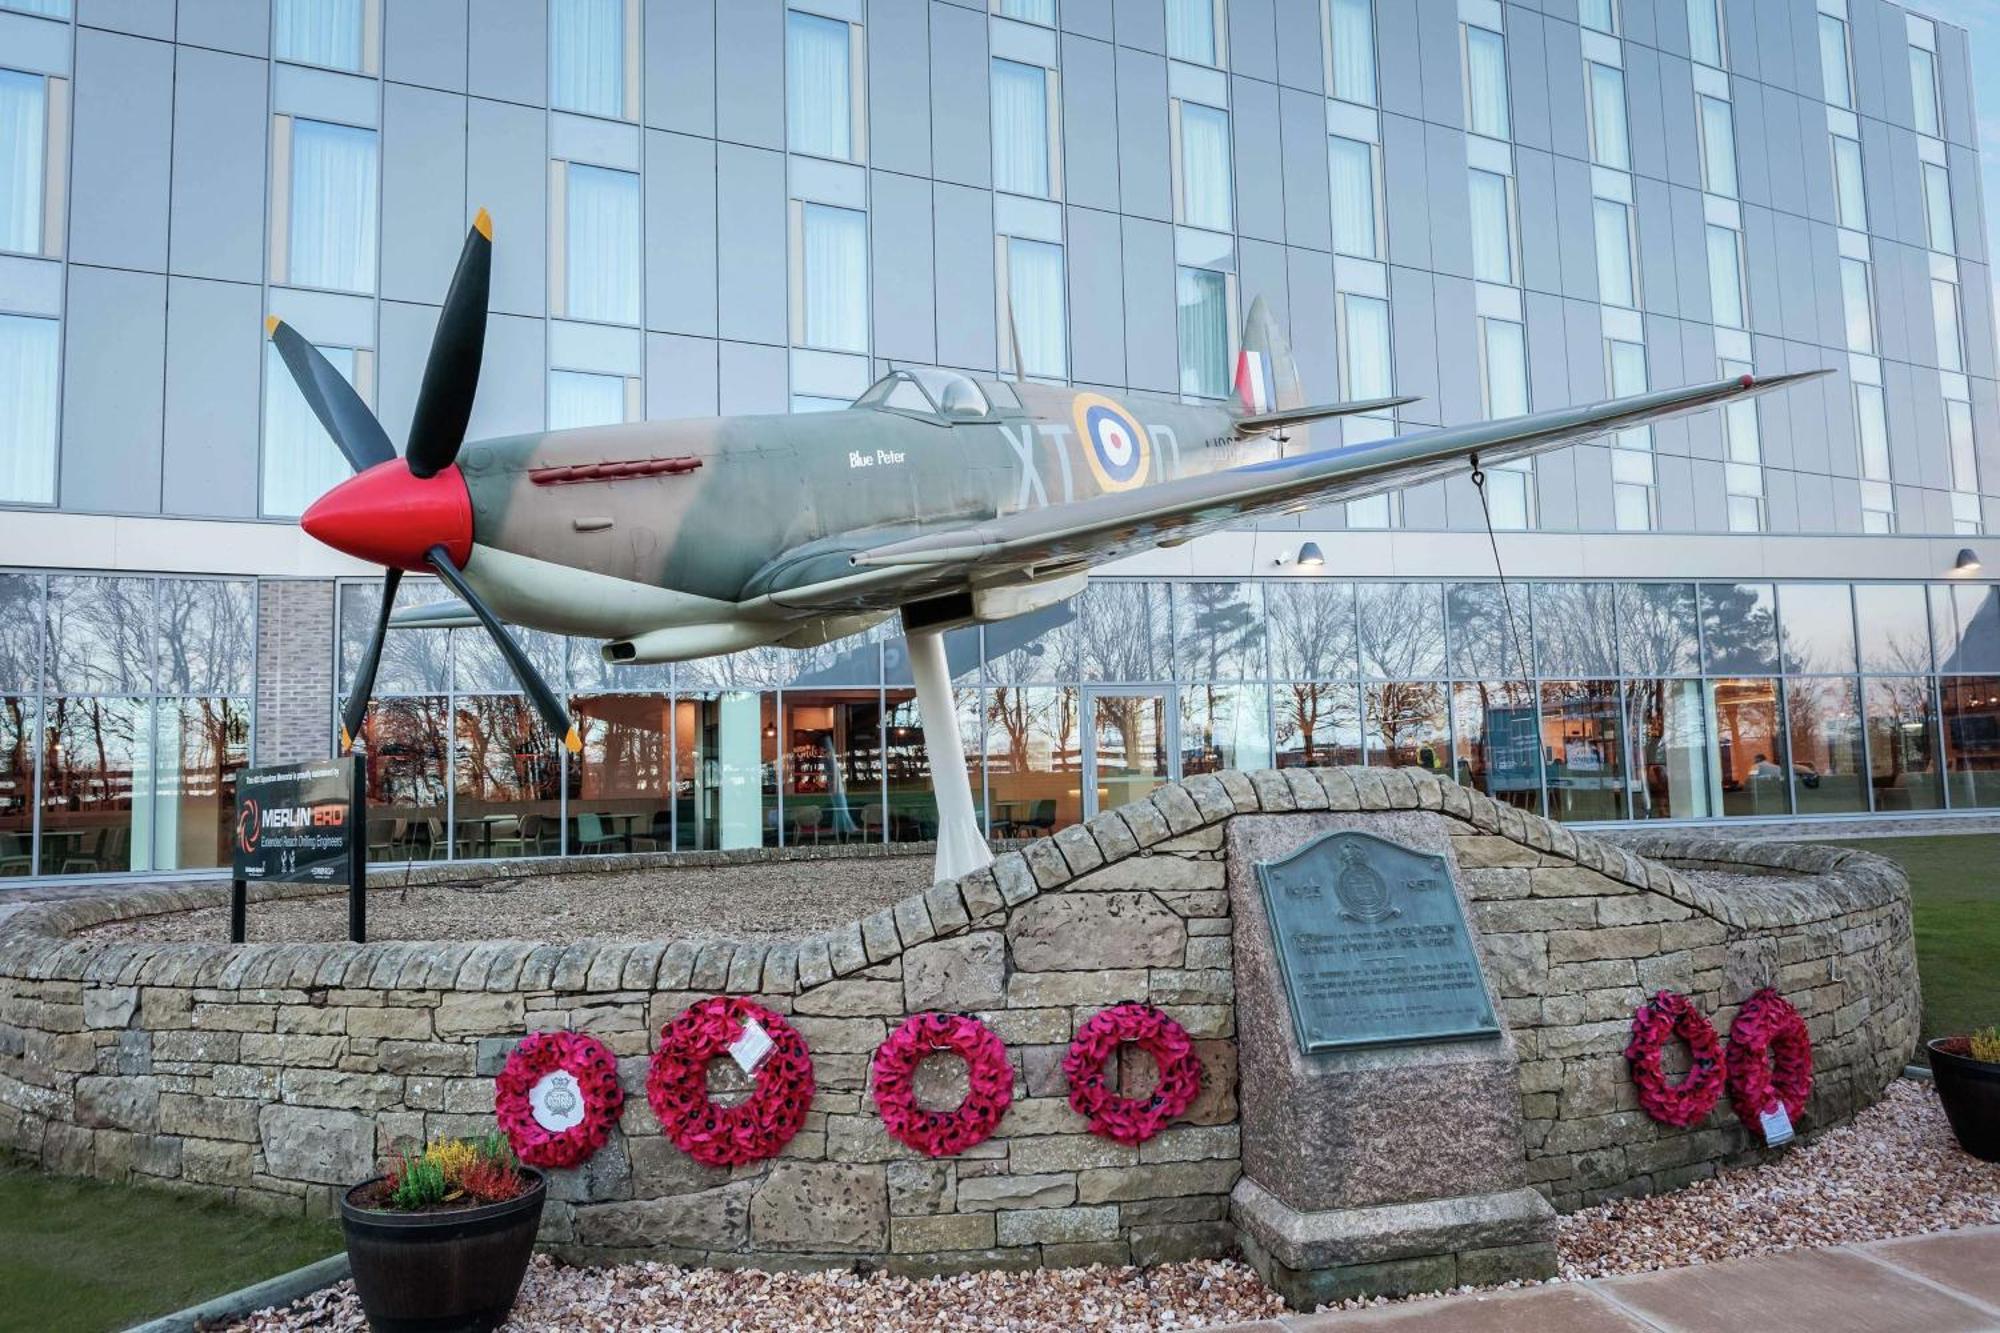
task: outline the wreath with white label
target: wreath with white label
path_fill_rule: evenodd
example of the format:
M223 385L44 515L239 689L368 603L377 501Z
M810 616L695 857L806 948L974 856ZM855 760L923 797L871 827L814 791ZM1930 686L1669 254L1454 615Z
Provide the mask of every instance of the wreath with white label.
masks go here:
M589 1159L604 1145L621 1109L624 1095L618 1080L616 1057L604 1043L586 1034L573 1032L539 1032L526 1037L513 1049L496 1081L495 1114L519 1161L536 1167L571 1168Z
M1813 1075L1811 1042L1807 1026L1797 1010L1775 990L1766 986L1742 1003L1731 1029L1726 1060L1728 1090L1732 1106L1741 1121L1761 1139L1770 1137L1764 1117L1774 1116L1782 1105L1787 1122L1795 1125L1803 1114L1811 1091Z
M983 1141L993 1133L1012 1102L1014 1075L1004 1044L989 1027L969 1015L926 1012L910 1016L876 1051L873 1058L873 1097L887 1132L900 1142L933 1157L959 1154ZM935 1052L956 1052L967 1064L969 1090L959 1106L949 1111L932 1111L916 1101L914 1075L921 1060Z
M815 1090L813 1065L805 1041L782 1016L743 997L718 996L692 1003L664 1027L647 1079L647 1097L667 1137L697 1162L711 1166L734 1166L775 1156L802 1127ZM710 1060L730 1054L756 1085L749 1098L737 1105L719 1106L709 1095L707 1070Z

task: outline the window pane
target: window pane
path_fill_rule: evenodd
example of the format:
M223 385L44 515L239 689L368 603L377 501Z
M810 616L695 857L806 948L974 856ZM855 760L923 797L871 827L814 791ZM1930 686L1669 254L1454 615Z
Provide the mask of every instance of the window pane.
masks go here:
M1744 327L1739 239L1737 232L1728 228L1711 225L1706 228L1711 292L1711 311L1714 322L1719 325L1737 328Z
M1242 771L1271 767L1270 711L1267 688L1262 685L1216 685L1203 683L1184 687L1180 693L1180 731L1181 769L1183 777L1232 769Z
M1738 186L1733 128L1733 112L1730 102L1702 95L1699 99L1701 114L1701 127L1706 186L1711 193L1733 197L1738 194Z
M1535 649L1539 673L1545 676L1576 675L1610 675L1616 673L1615 584L1607 583L1542 583L1533 586Z
M1931 51L1914 45L1908 48L1916 126L1919 132L1934 137L1941 137L1938 91L1935 57Z
M1626 714L1634 774L1632 786L1632 817L1636 819L1709 819L1714 813L1706 717L1702 684L1694 680L1637 679L1626 682Z
M881 800L882 768L882 692L879 686L845 691L785 691L784 745L779 758L784 767L785 840L791 843L860 841L868 808ZM979 744L979 720L975 715L970 736L973 745ZM873 838L880 839L884 822L877 811ZM914 757L928 775L929 766L920 747ZM974 805L980 804L977 776L972 783ZM917 707L912 701L905 706L912 715Z
M1470 187L1473 276L1482 281L1503 284L1513 284L1513 249L1507 179L1498 174L1472 168L1469 172Z
M1819 17L1819 34L1824 98L1829 104L1852 109L1852 94L1848 59L1847 30L1845 21L1822 13Z
M1080 693L1076 688L1002 686L993 687L985 697L986 766L994 831L997 836L1048 836L1058 827L1078 822L1082 818L1081 797L1082 746Z
M1878 677L1864 680L1870 782L1876 811L1895 812L1941 808L1943 801L1936 760L1936 720L1931 679L1915 677Z
M788 10L787 17L787 82L788 142L793 151L846 160L852 156L852 105L850 83L850 25L843 21Z
M1885 481L1890 479L1889 451L1883 395L1880 386L1857 383L1855 392L1858 443L1862 477L1870 480Z
M1687 583L1623 583L1616 585L1616 609L1619 626L1618 654L1621 668L1629 674L1651 676L1693 675L1699 671L1698 611L1694 585Z
M352 475L353 469L308 405L274 344L266 344L265 361L264 461L262 487L262 511L266 516L298 516L317 498ZM357 357L353 349L321 346L320 351L343 377L353 382Z
M1231 192L1229 118L1227 111L1183 101L1180 105L1182 164L1182 219L1187 225L1226 232L1231 228Z
M1778 585L1778 604L1783 637L1784 670L1789 673L1835 674L1852 672L1856 665L1853 611L1848 584L1793 583Z
M288 256L289 279L293 285L370 293L375 287L377 214L377 147L375 131L296 118L292 123Z
M1981 677L1947 677L1940 680L1945 761L1951 804L1956 808L2000 806L2000 676Z
M446 824L448 700L442 697L375 699L364 716L363 729L367 750L366 791L369 861L420 861L449 859L453 842Z
M1055 8L1057 0L1000 0L997 12L1006 17L1053 26L1056 20Z
M1169 594L1165 585L1131 581L1092 583L1079 600L1081 616L1081 677L1089 682L1144 683L1168 679L1172 664Z
M1951 464L1952 484L1955 489L1969 492L1977 490L1977 467L1971 409L1968 403L1957 400L1947 400L1945 404L1946 411L1948 452Z
M1509 111L1506 80L1505 44L1501 35L1481 27L1466 26L1466 37L1468 102L1470 128L1473 132L1495 139L1509 139Z
M1173 585L1174 646L1175 674L1180 680L1204 682L1263 678L1265 621L1262 595L1258 584L1238 582L1197 582Z
M1868 793L1862 777L1867 772L1857 683L1849 678L1786 680L1784 691L1791 748L1796 811L1801 815L1861 812L1868 809Z
M861 212L815 204L802 205L803 253L803 319L802 342L807 346L857 352L867 351L867 269L865 216Z
M1363 678L1402 681L1442 676L1446 672L1442 585L1437 583L1367 582L1358 586L1358 638Z
M1343 363L1347 399L1359 401L1390 396L1392 371L1390 353L1389 306L1386 300L1343 293L1341 297L1345 338Z
M520 694L458 696L455 700L454 817L455 856L466 859L507 858L557 853L561 828L558 749L530 703Z
M1364 105L1374 105L1376 98L1374 48L1371 0L1329 0L1334 96L1339 99Z
M636 325L640 317L640 194L637 174L571 162L566 172L566 313L569 318Z
M1957 585L1932 585L1930 590L1932 622L1938 672L1944 674L2000 672L2000 586L1961 584Z
M247 694L253 686L256 584L246 580L198 579L159 579L156 586L158 642L156 646L158 689L167 694L212 696Z
M39 573L0 573L0 694L28 695L40 690L43 605L43 578Z
M1938 164L1923 163L1923 172L1927 221L1930 249L1947 254L1955 251L1955 231L1948 169Z
M1292 682L1272 686L1275 763L1280 767L1347 765L1362 763L1358 686L1352 683Z
M1532 640L1529 621L1529 588L1518 586L1501 587L1498 583L1451 584L1447 592L1447 614L1450 643L1451 674L1458 677L1494 679L1532 675ZM1509 606L1513 615L1510 627L1507 612Z
M1611 680L1545 681L1541 688L1541 734L1549 818L1564 821L1600 821L1626 818L1625 750L1622 738L1622 712L1618 682Z
M1227 291L1226 277L1222 273L1182 267L1178 271L1178 324L1182 393L1219 399L1229 394Z
M1519 323L1487 318L1484 324L1484 360L1487 418L1496 420L1524 415L1530 410L1526 373L1524 329Z
M1208 65L1216 65L1215 0L1166 0L1167 51L1170 58Z
M625 420L625 378L621 376L558 370L549 374L548 428L555 430L618 424Z
M1859 141L1835 135L1832 139L1839 225L1852 230L1865 231L1867 227L1865 196Z
M1337 253L1374 259L1378 254L1373 145L1336 136L1329 139L1334 248Z
M1691 56L1694 61L1719 69L1723 66L1720 29L1717 11L1717 0L1688 0L1687 7Z
M570 707L584 746L567 770L572 853L663 850L671 847L673 792L671 757L673 706L665 694L612 694L574 698Z
M607 117L623 117L625 109L624 73L625 0L550 0L551 107Z
M1357 676L1355 588L1350 583L1314 580L1276 580L1267 585L1266 596L1272 677L1294 680L1349 680Z
M34 699L17 696L0 696L0 880L33 873L32 846L35 767L38 750L38 705Z
M251 706L246 698L161 699L157 708L158 736L154 749L150 816L154 869L209 868L228 865L235 800L235 775L247 764Z
M1932 280L1934 331L1939 367L1947 371L1960 372L1964 370L1962 343L1960 328L1958 289L1955 283Z
M1594 202L1599 300L1605 304L1629 308L1635 305L1632 273L1629 210L1625 204L1597 198Z
M148 785L151 768L151 702L140 698L49 698L45 725L39 873L50 875L115 873L151 868L150 817L134 843L134 805L150 814Z
M58 407L58 323L54 320L0 314L0 402L8 405L0 414L0 501L49 504L55 500L55 468Z
M1579 0L1579 20L1583 27L1605 33L1613 34L1617 32L1614 0Z
M46 134L46 79L39 75L0 69L0 250L34 254L42 252Z
M1007 60L992 60L992 112L995 188L1022 195L1043 196L1050 194L1049 163L1049 131L1045 71L1040 67Z
M352 71L362 69L363 0L276 0L273 15L273 49L277 59Z
M1715 673L1760 672L1775 671L1777 664L1776 624L1772 584L1701 584L1700 589L1705 670Z
M376 687L376 696L400 694L443 694L450 686L450 634L418 629L392 629L385 640ZM342 584L339 595L339 692L344 693L371 636L380 606L380 582ZM405 578L394 603L400 609L434 603L451 597L448 589L432 578Z
M1629 149L1623 71L1591 62L1588 66L1589 76L1593 159L1597 164L1622 170L1629 169Z
M1791 813L1784 741L1779 723L1778 682L1770 679L1723 679L1706 682L1716 723L1715 764L1722 790L1722 814L1726 816L1771 816Z
M1516 806L1539 813L1541 806L1539 727L1533 686L1523 681L1461 683L1452 688L1453 755L1452 776L1461 785Z
M1418 767L1434 773L1445 773L1449 748L1449 688L1437 682L1383 682L1363 685L1362 691L1366 713L1366 764L1396 767Z
M1848 320L1848 351L1874 355L1874 299L1868 288L1868 264L1845 257L1840 263L1840 295Z
M1009 299L1025 374L1060 379L1067 376L1066 331L1064 312L1064 252L1060 245L1009 237L1007 244ZM1011 361L1011 348L1005 351Z

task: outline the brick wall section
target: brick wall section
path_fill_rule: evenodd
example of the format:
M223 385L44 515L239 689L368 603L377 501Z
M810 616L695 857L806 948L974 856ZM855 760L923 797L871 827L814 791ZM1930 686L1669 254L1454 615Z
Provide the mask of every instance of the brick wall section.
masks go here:
M1777 983L1808 1017L1821 1075L1805 1125L1827 1127L1878 1095L1914 1046L1918 1011L1905 881L1887 862L1860 852L1705 842L1671 851L1733 864L1762 857L1771 887L1725 901L1670 869L1410 770L1291 770L1195 777L841 929L791 943L208 945L91 944L64 935L112 917L216 899L212 887L30 905L0 927L0 1142L61 1172L180 1182L275 1211L324 1213L392 1142L490 1128L491 1077L522 1032L568 1026L598 1034L620 1054L629 1097L620 1132L589 1165L554 1180L544 1242L566 1255L763 1264L881 1261L900 1271L1158 1259L1231 1250L1226 1198L1239 1173L1231 941L1222 852L1226 822L1238 812L1326 809L1434 809L1450 822L1489 976L1520 1051L1530 1174L1559 1206L1680 1183L1753 1151L1725 1105L1696 1130L1669 1131L1637 1112L1620 1055L1631 1010L1654 987L1685 989L1725 1028L1733 1006L1763 982ZM656 1030L694 998L744 992L789 1015L812 1047L820 1088L805 1129L778 1160L732 1170L700 1168L663 1139L642 1094ZM1016 1102L994 1138L954 1160L925 1160L885 1136L865 1087L869 1055L903 1013L927 1008L976 1012L1001 1035L1016 1065ZM1059 1061L1077 1025L1103 1005L1137 997L1163 1005L1197 1038L1207 1087L1188 1120L1135 1150L1092 1137L1066 1105ZM963 1070L947 1064L925 1100L955 1101Z
M325 757L329 752L333 700L334 584L328 580L273 580L260 580L257 641L257 764L273 764Z

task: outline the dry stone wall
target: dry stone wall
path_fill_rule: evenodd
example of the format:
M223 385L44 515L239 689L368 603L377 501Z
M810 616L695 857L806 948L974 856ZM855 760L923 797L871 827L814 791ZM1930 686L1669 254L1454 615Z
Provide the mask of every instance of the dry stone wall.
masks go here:
M1235 814L1318 809L1438 811L1453 837L1486 967L1519 1053L1529 1177L1561 1208L1624 1191L1673 1187L1752 1150L1725 1106L1696 1130L1669 1131L1638 1112L1620 1054L1632 1008L1653 988L1686 990L1722 1025L1756 985L1775 984L1807 1015L1821 1073L1806 1125L1823 1128L1877 1096L1915 1044L1917 1005L1906 883L1885 860L1853 852L1695 841L1647 848L1696 866L1758 858L1769 885L1725 895L1660 863L1550 824L1417 771L1325 770L1214 774L1171 786L844 928L796 942L191 945L93 942L73 932L107 919L216 901L222 890L198 887L34 905L15 913L0 936L0 1142L61 1172L198 1189L271 1211L322 1213L394 1143L491 1129L492 1076L524 1032L568 1027L597 1034L618 1053L628 1098L618 1133L585 1168L555 1174L543 1241L565 1256L794 1265L881 1263L902 1271L1160 1260L1234 1249L1227 1199L1240 1174L1232 940L1223 845ZM812 1048L819 1090L805 1128L778 1159L732 1170L699 1167L661 1135L642 1090L657 1030L690 1001L721 992L748 994L788 1016ZM928 1160L887 1138L866 1089L871 1052L906 1013L926 1009L974 1012L1004 1039L1016 1067L1015 1103L993 1138L955 1159ZM1060 1062L1075 1029L1103 1006L1150 1000L1187 1027L1204 1062L1205 1090L1183 1121L1137 1149L1093 1137L1067 1105ZM949 1105L964 1088L962 1066L927 1061L919 1081L926 1102ZM1143 1056L1120 1077L1137 1090L1152 1076Z

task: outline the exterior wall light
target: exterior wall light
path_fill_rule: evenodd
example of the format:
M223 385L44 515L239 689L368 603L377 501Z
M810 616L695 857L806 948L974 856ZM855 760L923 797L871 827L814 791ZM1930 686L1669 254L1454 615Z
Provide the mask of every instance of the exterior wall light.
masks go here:
M1323 567L1325 563L1323 553L1316 542L1308 541L1300 547L1297 556L1297 564L1301 569L1318 569Z
M1975 574L1983 567L1977 552L1973 548L1967 547L1959 551L1954 566L1954 573L1967 576Z

